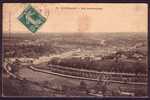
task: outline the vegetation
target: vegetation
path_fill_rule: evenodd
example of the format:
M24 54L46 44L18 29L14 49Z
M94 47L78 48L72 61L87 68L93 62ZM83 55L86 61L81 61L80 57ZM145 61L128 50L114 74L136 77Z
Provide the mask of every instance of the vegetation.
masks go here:
M54 54L60 55L69 51L79 50L80 53L72 53L72 55L65 57L55 57L50 60L49 64L59 65L63 67L70 67L74 68L101 71L111 72L132 73L136 73L136 74L140 73L147 74L147 46L147 37L145 33L110 33L112 34L106 33L87 35L88 36L77 34L79 35L71 34L47 34L41 33L43 34L37 34L33 35L29 34L11 34L11 36L4 34L3 42L4 48L4 56L6 59L11 57L16 58L23 57L38 58L42 56L48 56ZM37 86L42 83L37 84L33 84L28 81L21 81L13 79L4 78L4 82L3 86L4 90L4 95L9 96L50 96L57 93L50 93L50 91L44 90L42 86ZM77 95L81 96L81 94L86 95L90 90L87 89L87 87L91 87L82 80L78 88L74 88L63 86L68 94L69 95ZM136 89L134 92L136 96L141 96L146 95L146 88ZM104 84L101 89L101 83L95 85L95 90L97 89L104 92L102 93L105 94L108 85ZM14 71L15 73L19 68L14 66L20 66L16 63L13 63ZM117 90L114 89L113 94L118 96ZM41 89L41 91L33 89L33 87L37 87ZM52 83L43 83L51 86L52 86L53 81ZM102 40L104 42L105 45L101 45ZM62 82L57 82L61 84L65 83L63 80ZM128 49L130 48L135 48L129 51ZM117 53L111 53L115 51ZM87 56L81 56L85 54ZM95 59L96 57L101 59ZM39 66L42 67L44 66ZM2 73L5 74L7 73Z
M73 58L62 58L64 59L58 58L53 58L49 63L49 64L60 65L64 67L69 67L83 69L87 69L99 71L116 72L134 73L146 73L147 71L147 66L145 61L129 60L120 60L117 62L113 59L96 60L95 60L91 58L87 59L75 58L71 57Z

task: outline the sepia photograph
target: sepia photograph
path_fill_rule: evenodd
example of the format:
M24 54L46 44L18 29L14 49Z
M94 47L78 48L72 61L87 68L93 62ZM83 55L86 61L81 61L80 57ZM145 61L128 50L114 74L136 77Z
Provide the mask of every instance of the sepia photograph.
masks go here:
M2 79L2 95L5 97L13 96L18 97L22 96L29 97L39 96L42 97L148 97L148 5L143 3L80 3L76 4L70 3L3 3L3 20L2 24L3 28L2 46L3 50Z

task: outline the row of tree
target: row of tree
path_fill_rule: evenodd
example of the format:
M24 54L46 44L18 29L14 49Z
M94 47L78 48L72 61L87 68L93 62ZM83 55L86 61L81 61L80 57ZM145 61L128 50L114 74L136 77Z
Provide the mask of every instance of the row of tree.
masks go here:
M118 60L117 62L113 59L105 60L101 60L97 61L99 60L89 59L73 58L62 58L64 59L58 58L53 58L49 63L49 64L58 65L66 67L69 67L83 69L87 69L101 71L114 72L118 72L133 73L137 73L135 74L142 73L146 73L147 71L147 66L145 62L141 61L142 62L138 61L131 61L133 62L126 60Z

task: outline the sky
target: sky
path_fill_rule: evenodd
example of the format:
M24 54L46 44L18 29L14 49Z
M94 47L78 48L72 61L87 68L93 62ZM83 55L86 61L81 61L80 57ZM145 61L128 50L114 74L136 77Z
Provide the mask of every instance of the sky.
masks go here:
M36 33L42 34L43 33L90 33L95 34L93 33L110 32L148 32L148 5L146 4L133 3L127 4L129 3L123 4L119 3L115 4L107 3L108 4L102 3L97 4L95 3L88 4L82 3L78 4L64 3L55 3L49 4L51 3L45 3L41 4L35 3L37 4L30 4L39 12L47 19L45 23L40 27ZM3 10L3 33L31 33L17 18L23 11L28 5L30 3L4 3Z

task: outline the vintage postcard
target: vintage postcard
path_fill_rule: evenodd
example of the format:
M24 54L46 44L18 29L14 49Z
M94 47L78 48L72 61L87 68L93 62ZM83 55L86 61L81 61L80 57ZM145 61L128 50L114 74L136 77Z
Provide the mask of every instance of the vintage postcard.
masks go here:
M4 3L3 6L3 71L2 76L3 96L37 96L60 97L137 97L144 97L148 95L148 36L148 5L143 3L97 3L80 3L76 4L70 3Z

